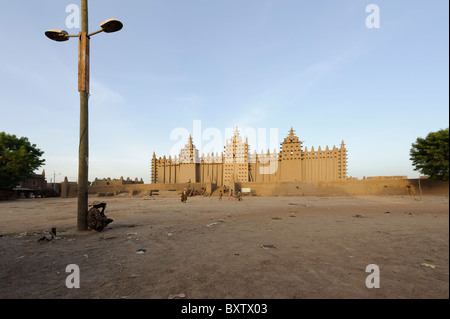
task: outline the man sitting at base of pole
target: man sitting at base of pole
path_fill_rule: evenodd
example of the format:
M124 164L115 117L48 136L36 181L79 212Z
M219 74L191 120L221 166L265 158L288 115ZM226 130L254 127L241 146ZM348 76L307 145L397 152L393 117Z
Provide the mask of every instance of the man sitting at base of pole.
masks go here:
M94 203L90 209L89 209L87 218L88 226L91 230L101 231L102 230L109 224L114 220L105 216L104 211L106 206L105 202L98 203L94 202ZM100 212L100 208L102 209Z

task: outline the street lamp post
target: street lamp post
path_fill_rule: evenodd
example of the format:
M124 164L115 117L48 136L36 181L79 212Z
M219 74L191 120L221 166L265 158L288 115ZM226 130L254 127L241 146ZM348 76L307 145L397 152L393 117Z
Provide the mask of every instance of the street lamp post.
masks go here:
M70 35L64 30L46 30L45 35L49 38L59 42L66 41L71 37L79 37L78 56L78 90L80 94L80 129L79 152L78 187L77 225L78 230L82 231L87 229L88 195L88 166L89 156L88 133L88 109L89 87L89 47L90 37L101 32L110 33L118 31L122 29L123 25L119 20L113 19L107 20L100 24L101 29L89 34L88 29L88 9L87 0L81 0L81 32L77 35Z

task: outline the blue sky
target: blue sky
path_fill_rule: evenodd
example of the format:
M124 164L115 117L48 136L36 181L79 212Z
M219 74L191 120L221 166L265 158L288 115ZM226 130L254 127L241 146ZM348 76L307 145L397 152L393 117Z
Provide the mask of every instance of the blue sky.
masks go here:
M418 176L409 159L409 151L416 138L449 126L449 4L447 0L420 1L298 0L152 0L146 1L90 0L89 5L89 31L96 31L101 22L110 18L120 19L125 27L119 32L111 34L100 33L91 38L91 81L89 146L90 154L89 179L108 177L141 178L150 183L150 163L153 152L158 156L168 155L185 142L185 132L195 133L194 142L203 152L211 141L208 132L216 132L213 151L220 152L232 129L238 126L241 132L259 132L256 145L250 144L251 152L275 148L287 136L291 125L307 149L338 145L344 140L348 151L348 176L406 175L412 179ZM77 90L77 38L63 43L52 42L43 35L46 29L64 29L76 35L81 29L66 27L66 7L79 1L51 0L29 1L1 1L0 6L0 37L3 43L0 53L0 131L26 137L45 153L47 180L55 176L58 183L66 176L71 180L77 180L79 124L79 94ZM378 5L380 12L380 28L366 28L366 6L372 3Z

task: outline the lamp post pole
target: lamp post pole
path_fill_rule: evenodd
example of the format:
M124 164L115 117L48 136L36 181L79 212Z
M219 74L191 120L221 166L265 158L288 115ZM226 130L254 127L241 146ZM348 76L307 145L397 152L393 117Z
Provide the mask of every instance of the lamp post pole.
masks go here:
M81 31L79 35L78 85L78 89L80 93L80 128L79 151L78 187L77 225L78 230L81 231L87 230L88 195L88 167L89 163L88 118L89 81L89 48L88 25L88 13L87 0L81 0Z
M88 229L87 224L88 202L88 167L89 163L88 124L88 109L89 87L89 49L90 37L101 32L110 33L116 32L122 29L123 23L116 19L108 19L100 24L101 29L91 33L88 32L88 7L87 0L81 0L81 32L77 35L70 35L64 30L51 29L46 31L45 35L52 40L60 42L69 40L72 37L79 37L78 60L78 90L80 94L80 128L79 151L78 189L77 226L78 230L83 231Z

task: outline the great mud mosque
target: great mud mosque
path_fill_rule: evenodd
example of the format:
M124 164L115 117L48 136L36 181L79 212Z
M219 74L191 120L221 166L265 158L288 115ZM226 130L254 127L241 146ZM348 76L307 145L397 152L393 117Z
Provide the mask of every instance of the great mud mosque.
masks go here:
M157 157L155 152L149 162L151 183L146 184L141 180L104 178L100 180L96 178L88 188L89 196L143 196L178 197L184 189L189 190L191 196L195 195L216 196L230 190L241 190L243 195L260 196L348 196L387 195L448 194L448 182L442 183L436 181L419 179L409 179L405 176L385 176L365 177L361 180L347 176L347 151L343 140L339 147L309 148L302 143L291 128L281 144L280 150L257 153L249 151L248 137L244 141L236 128L233 137L225 142L224 151L219 154L209 154L200 156L191 136L177 157ZM66 177L61 184L61 197L77 197L77 182L69 182Z
M171 158L166 156L157 158L154 152L151 164L151 182L155 184L200 183L212 183L218 186L227 186L234 183L251 182L296 182L342 181L347 179L347 153L343 140L339 149L335 146L330 149L327 145L324 150L319 146L316 151L313 146L309 151L307 147L302 150L303 144L294 133L292 126L289 133L281 144L281 152L270 152L258 154L249 152L248 138L243 141L237 128L232 138L227 141L222 154L208 154L200 157L191 136L178 157Z

